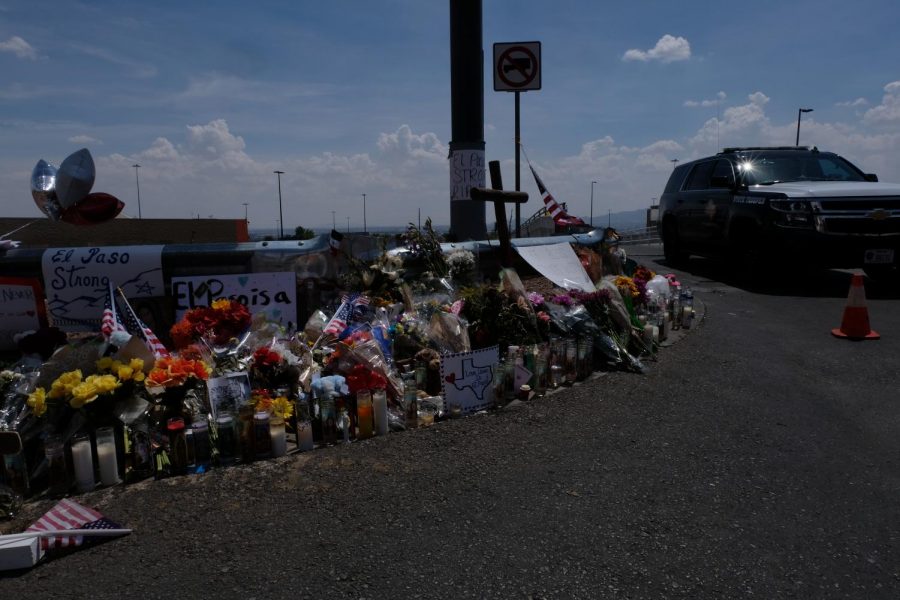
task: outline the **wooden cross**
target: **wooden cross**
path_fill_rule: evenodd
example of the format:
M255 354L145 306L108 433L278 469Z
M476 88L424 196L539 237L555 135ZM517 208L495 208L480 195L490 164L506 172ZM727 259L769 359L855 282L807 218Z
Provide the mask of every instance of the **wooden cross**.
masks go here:
M512 267L514 260L511 244L510 234L506 219L505 204L521 204L528 201L528 193L519 191L504 191L503 187L499 161L489 161L489 167L492 188L481 188L473 187L470 191L470 198L475 201L488 202L494 202L496 222L501 254L500 259L501 267Z

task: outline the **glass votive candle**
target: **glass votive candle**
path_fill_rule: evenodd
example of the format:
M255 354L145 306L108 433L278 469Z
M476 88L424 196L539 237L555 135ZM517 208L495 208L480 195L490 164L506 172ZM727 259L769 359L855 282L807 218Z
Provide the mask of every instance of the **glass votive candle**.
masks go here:
M79 433L72 437L71 449L76 486L77 491L81 493L91 491L95 486L93 459L93 452L90 437L85 433Z
M115 436L115 431L113 427L104 427L96 429L96 443L98 463L100 472L101 485L108 486L114 485L120 482L118 467L117 452Z
M269 420L269 433L271 440L271 453L273 457L277 457L284 456L287 451L287 446L285 424L282 417L274 416Z

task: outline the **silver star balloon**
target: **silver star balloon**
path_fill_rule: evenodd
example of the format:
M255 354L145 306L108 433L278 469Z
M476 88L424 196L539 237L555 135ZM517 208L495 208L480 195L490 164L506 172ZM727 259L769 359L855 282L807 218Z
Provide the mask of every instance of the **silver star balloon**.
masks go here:
M59 220L62 212L57 200L56 191L56 181L57 171L56 167L41 158L37 163L32 172L31 177L31 191L35 203L40 210L54 221Z
M67 157L60 166L56 174L56 195L60 207L64 211L76 205L84 199L90 192L95 179L95 167L90 152L84 148Z

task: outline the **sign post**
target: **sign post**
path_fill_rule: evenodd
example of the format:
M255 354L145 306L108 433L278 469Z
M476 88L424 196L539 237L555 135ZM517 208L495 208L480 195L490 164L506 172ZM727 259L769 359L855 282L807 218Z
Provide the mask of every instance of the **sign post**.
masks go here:
M494 66L493 77L495 91L515 92L515 190L520 192L520 91L541 90L541 68L540 64L541 50L541 42L529 42L497 43L493 45ZM521 221L520 208L517 203L515 208L516 224L516 237L521 237Z

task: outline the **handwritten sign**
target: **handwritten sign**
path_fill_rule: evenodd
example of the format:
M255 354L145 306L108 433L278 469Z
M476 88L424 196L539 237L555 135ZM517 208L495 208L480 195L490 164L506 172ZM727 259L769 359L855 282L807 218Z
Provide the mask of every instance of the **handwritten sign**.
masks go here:
M13 278L0 277L0 350L12 350L16 349L15 335L24 331L35 330L47 325L43 294L39 281L35 279Z
M493 346L489 348L469 352L445 354L441 355L441 377L445 401L448 406L455 404L461 407L463 414L468 414L490 407L493 401L490 391L493 376L499 362L499 346Z
M595 287L576 254L569 243L548 245L515 247L516 251L536 270L557 285L567 289L577 289L590 292L595 291Z
M297 316L296 285L296 275L292 272L272 272L270 273L251 273L235 275L223 275L180 277L172 277L172 294L175 300L176 320L180 320L187 310L201 306L210 306L216 299L227 298L243 303L253 314L263 313L268 320L278 323L296 323Z
M152 297L165 295L161 258L163 245L144 246L90 247L55 248L47 249L42 256L42 267L48 310L55 326L69 331L98 330L108 283L120 287L128 298Z
M485 187L485 156L483 150L464 149L452 151L450 158L450 183L451 201L462 200L471 200L470 191L472 187Z

